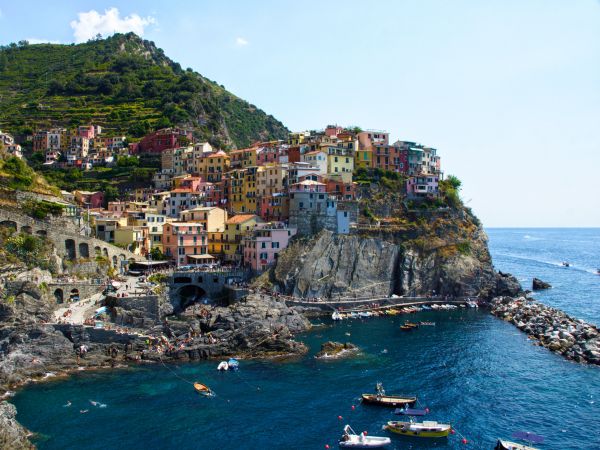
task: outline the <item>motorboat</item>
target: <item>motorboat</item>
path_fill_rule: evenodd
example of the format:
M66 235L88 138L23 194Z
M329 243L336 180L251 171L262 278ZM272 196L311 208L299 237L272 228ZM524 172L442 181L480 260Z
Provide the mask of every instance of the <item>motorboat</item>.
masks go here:
M435 326L436 324L435 322L427 321L422 321L418 324L421 326Z
M358 314L359 318L368 318L372 316L372 313L368 311L364 312L359 312Z
M217 369L219 371L227 371L229 368L229 366L227 362L226 361L222 361L218 364Z
M531 446L513 442L508 440L498 439L496 446L493 450L539 450L536 448ZM539 444L544 442L544 437L535 434L530 432L517 431L512 434L512 436L510 437L524 441L528 444L534 443L535 444Z
M364 403L388 407L401 407L414 406L417 400L416 396L399 395L395 394L390 395L386 395L381 383L377 383L376 388L376 394L362 394L361 398Z
M193 385L196 392L203 396L204 396L208 397L213 396L213 392L210 389L210 388L205 385L198 382L195 382Z
M342 320L342 316L337 310L333 312L331 316L332 320L337 321Z
M234 358L230 358L227 363L229 370L236 371L239 369L239 364L238 360Z
M570 263L566 261L564 261L560 264L565 267L570 267Z
M391 439L387 437L369 436L364 432L358 435L349 425L345 425L342 437L339 443L339 447L344 448L356 448L360 449L377 448L385 447L391 443Z
M404 325L412 328L418 328L419 325L418 324L407 321L405 321Z
M517 443L510 441L499 439L498 440L496 446L495 445L494 450L539 450L537 448Z
M403 421L389 421L383 428L386 430L397 434L414 437L440 438L447 437L452 429L451 424L441 424L435 421L431 421L415 422L411 421L407 422Z

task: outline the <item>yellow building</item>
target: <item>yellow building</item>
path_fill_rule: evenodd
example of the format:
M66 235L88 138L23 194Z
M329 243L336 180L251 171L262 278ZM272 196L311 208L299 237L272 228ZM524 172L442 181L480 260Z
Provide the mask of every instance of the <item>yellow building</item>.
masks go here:
M255 148L248 148L234 151L230 152L230 162L231 168L245 168L257 165L257 156L258 148L254 147Z
M115 245L125 248L134 253L140 255L146 255L149 250L148 229L147 227L130 226L124 226L126 227L121 227L115 230L114 235L114 241Z
M327 163L327 174L330 175L339 176L343 182L348 183L352 182L352 176L354 169L354 157L352 153L335 147L329 147Z
M271 195L277 192L282 192L285 186L287 174L287 168L281 165L268 165L264 166L258 166L256 173L256 195L262 197Z
M253 214L257 212L257 192L256 179L257 167L255 166L253 167L249 167L245 170L242 187L242 195L244 202L242 209L242 212L247 213L251 213Z
M180 213L180 222L195 222L203 224L205 230L210 233L219 230L223 230L228 217L226 210L216 207L199 207L188 210L185 210Z
M214 256L220 256L223 252L223 243L222 245L223 237L223 230L212 232L208 232L208 253Z
M368 169L372 167L372 148L365 149L361 149L356 152L354 159L354 164L356 168L364 168Z
M243 191L243 187L245 175L245 169L236 169L229 172L229 188L228 197L229 211L233 213L239 213L243 212L245 204L242 191Z
M225 229L223 235L223 252L226 260L231 261L240 261L242 257L240 246L241 241L245 234L251 232L255 227L257 223L264 223L256 214L239 214L228 219L225 225Z
M195 166L195 172L205 180L211 182L218 182L222 180L223 174L229 171L230 165L230 157L224 151L220 150L214 153L204 154L200 158L195 158L194 162Z

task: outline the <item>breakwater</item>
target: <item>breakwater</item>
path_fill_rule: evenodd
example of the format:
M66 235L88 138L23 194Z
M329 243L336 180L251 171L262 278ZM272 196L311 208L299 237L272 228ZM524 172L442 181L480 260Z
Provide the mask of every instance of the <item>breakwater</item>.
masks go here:
M491 300L491 313L513 324L529 336L538 340L539 344L571 360L600 365L600 333L597 327L580 319L576 319L562 311L525 297L512 298L508 297L501 297Z

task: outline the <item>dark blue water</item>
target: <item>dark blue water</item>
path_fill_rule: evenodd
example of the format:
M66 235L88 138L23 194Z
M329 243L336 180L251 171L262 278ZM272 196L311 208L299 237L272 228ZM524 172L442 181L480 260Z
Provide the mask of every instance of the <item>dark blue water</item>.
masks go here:
M431 411L429 419L452 423L468 440L466 446L456 434L445 440L416 440L393 436L393 448L491 449L497 437L509 437L514 430L530 430L547 437L543 449L600 449L600 369L577 365L532 344L518 329L481 311L461 310L446 312L422 312L409 318L436 321L436 327L423 327L409 334L398 330L405 317L349 321L316 330L302 337L312 353L295 361L279 362L242 361L240 373L216 373L216 362L171 366L171 370L158 366L109 373L81 374L64 381L32 385L12 399L18 408L18 419L40 435L37 443L41 449L104 449L109 448L144 449L260 449L264 448L285 449L334 447L344 423L349 423L357 430L382 435L381 425L394 418L389 410L360 405L356 398L363 392L372 391L375 383L381 380L390 392L415 393ZM544 299L598 324L598 285L600 278L578 267L594 268L569 244L561 254L554 239L561 236L598 243L599 231L509 230L489 230L496 266L524 279L538 276L556 285ZM320 362L312 357L321 342L332 339L355 342L363 352L353 359ZM185 379L204 381L219 394L211 399L197 397L190 385L173 375L172 370ZM549 265L548 272L540 272L545 260L572 261L577 282L564 279L561 267ZM89 400L104 402L107 408L92 407ZM553 249L548 258L543 256L550 245ZM74 404L69 408L62 407L69 399ZM578 286L587 275L582 290Z

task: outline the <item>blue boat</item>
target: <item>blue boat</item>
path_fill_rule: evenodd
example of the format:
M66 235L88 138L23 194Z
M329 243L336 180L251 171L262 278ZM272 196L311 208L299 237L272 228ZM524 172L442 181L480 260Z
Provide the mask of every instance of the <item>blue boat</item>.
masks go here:
M237 359L231 358L228 361L228 366L229 370L234 370L234 371L239 369L239 363Z

